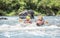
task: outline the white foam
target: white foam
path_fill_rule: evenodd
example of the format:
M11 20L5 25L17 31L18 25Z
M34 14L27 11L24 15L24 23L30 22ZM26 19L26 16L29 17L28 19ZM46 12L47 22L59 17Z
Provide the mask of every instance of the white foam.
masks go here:
M10 33L9 32L6 32L6 31L16 31L17 30L17 31L22 31L28 33L28 34L37 35L38 36L39 35L40 36L50 35L50 36L53 36L54 35L55 36L56 34L58 35L59 33L57 32L58 30L57 31L55 30L54 31L50 31L50 30L53 30L53 29L58 28L60 29L59 27L57 27L56 25L51 25L51 26L41 26L41 27L38 27L36 25L34 26L34 24L31 24L27 26L23 26L21 24L18 24L14 26L10 26L10 25L3 24L2 26L0 26L0 31L5 31L6 33L4 33L4 36L6 36L6 37L10 37L10 35L9 35ZM47 32L46 30L48 30ZM16 34L16 35L18 35ZM58 33L58 34L57 33Z
M46 29L51 28L53 29L54 28L60 28L55 25L45 26L37 27L36 24L27 24L29 25L25 24L18 24L14 26L12 26L4 24L0 26L0 31L9 31L20 30L30 30L35 29L39 29L48 28Z
M43 27L50 28L58 28L58 26L56 25L51 25L49 26L45 26Z
M58 26L54 25L50 25L52 26L48 26L53 28L55 27L58 28Z
M10 33L9 32L5 32L3 35L9 38L10 38Z

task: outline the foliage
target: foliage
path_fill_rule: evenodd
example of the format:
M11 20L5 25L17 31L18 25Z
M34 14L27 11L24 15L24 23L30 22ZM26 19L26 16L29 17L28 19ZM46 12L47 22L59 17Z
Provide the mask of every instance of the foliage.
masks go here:
M37 15L40 13L43 15L58 15L59 14L60 16L60 0L0 0L0 16L4 15L11 16L17 15L22 11L26 9L29 10L30 9L34 10L36 16Z

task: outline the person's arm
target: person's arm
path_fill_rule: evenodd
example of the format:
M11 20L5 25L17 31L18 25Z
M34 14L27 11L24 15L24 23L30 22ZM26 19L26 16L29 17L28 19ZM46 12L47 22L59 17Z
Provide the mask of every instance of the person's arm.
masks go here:
M44 24L48 24L48 20L47 22L46 20Z
M19 22L22 22L22 19L20 17Z

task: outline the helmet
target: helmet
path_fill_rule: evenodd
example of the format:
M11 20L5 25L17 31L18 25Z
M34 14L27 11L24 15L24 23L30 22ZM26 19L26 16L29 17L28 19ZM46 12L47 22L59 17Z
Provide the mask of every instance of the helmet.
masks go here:
M28 16L26 16L26 19L30 19L30 17Z
M41 21L43 18L43 16L38 16L38 17Z

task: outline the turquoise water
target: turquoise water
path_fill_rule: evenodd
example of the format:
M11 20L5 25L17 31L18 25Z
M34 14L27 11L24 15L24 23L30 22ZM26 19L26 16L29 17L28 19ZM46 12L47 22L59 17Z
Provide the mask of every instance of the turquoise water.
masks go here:
M45 25L45 26L37 27L38 26L34 27L34 24L33 24L33 27L19 27L18 25L20 25L20 23L18 22L19 17L18 16L8 17L7 16L2 16L8 18L8 20L0 20L0 38L60 38L60 16L46 16L44 17L44 20L48 21L49 22L48 25L51 25L51 26L47 26ZM34 20L31 20L34 22L37 18L36 16ZM18 28L19 30L16 30ZM19 28L21 28L20 30ZM29 30L28 28L30 28ZM2 27L2 30L1 30ZM13 27L15 27L13 28ZM3 28L5 28L3 29ZM10 28L11 27L11 28ZM17 27L17 28L16 27ZM42 28L41 27L42 27ZM16 28L16 29L15 28ZM2 31L3 30L3 31Z

